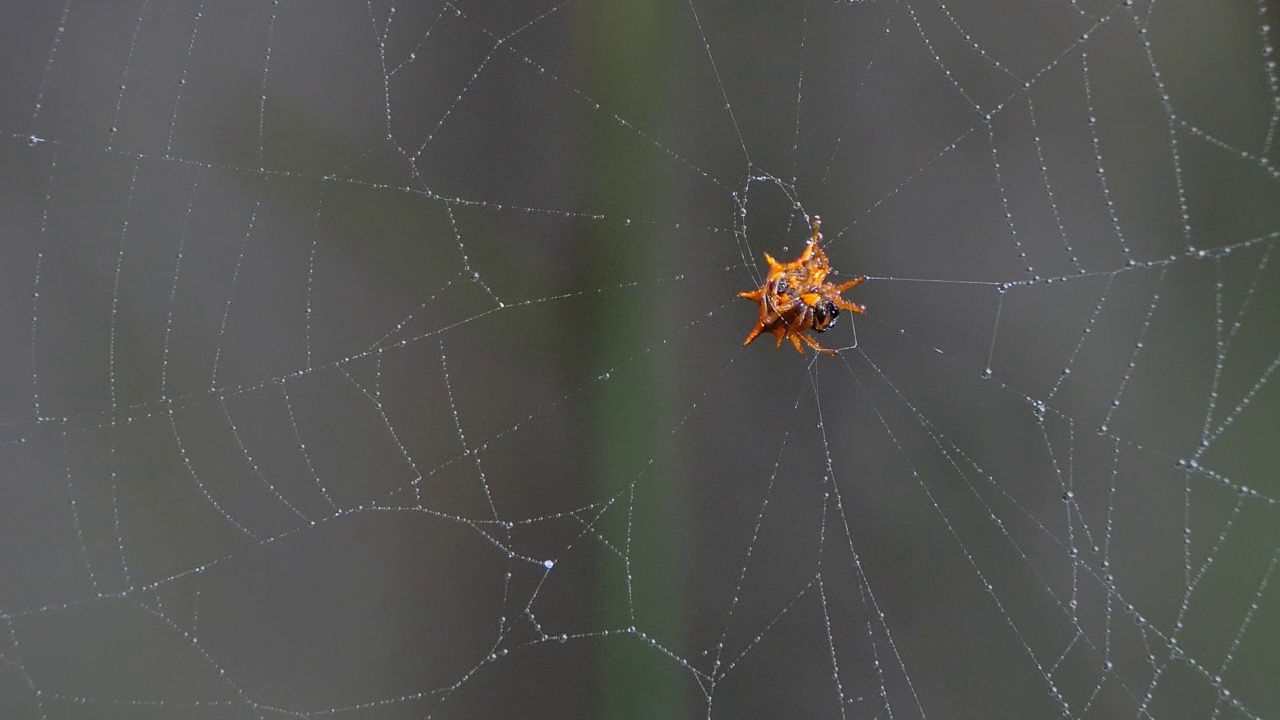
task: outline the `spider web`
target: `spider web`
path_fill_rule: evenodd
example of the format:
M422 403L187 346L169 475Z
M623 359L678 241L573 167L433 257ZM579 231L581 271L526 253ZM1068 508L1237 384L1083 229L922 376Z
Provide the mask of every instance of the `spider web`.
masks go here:
M677 2L142 2L66 3L7 7L0 25L0 211L4 225L0 439L0 701L5 717L1142 717L1264 718L1280 716L1275 671L1280 634L1276 368L1280 367L1280 106L1274 5L1264 0L999 3ZM848 294L870 311L820 336L837 359L741 343L756 313L734 296L761 283L762 252L794 258L818 214L834 268L869 280Z

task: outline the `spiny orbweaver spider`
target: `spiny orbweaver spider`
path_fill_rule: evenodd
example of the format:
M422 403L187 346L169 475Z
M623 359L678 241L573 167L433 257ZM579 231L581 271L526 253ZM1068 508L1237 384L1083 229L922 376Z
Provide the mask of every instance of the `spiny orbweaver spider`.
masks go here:
M806 331L823 332L833 325L841 309L865 314L865 307L845 300L840 294L867 279L861 276L839 285L827 282L826 277L831 271L830 263L820 244L822 238L820 217L814 216L812 220L812 236L799 258L787 263L779 263L766 252L764 256L769 265L769 271L763 285L756 290L740 292L738 296L759 304L759 316L756 325L744 340L744 347L765 332L774 333L779 347L784 338L790 340L798 353L804 354L803 341L818 352L835 356L838 351L822 347Z

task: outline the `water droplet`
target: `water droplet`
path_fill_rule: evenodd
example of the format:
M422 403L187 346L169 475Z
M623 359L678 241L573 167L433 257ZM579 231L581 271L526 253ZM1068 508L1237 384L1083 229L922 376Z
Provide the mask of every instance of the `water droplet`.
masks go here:
M548 559L543 561L543 566L549 570L553 568L556 561Z

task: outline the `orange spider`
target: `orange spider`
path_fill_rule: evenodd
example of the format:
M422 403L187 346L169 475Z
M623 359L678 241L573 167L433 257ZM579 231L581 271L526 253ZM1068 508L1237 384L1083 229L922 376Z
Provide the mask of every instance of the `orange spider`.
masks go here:
M764 256L769 265L769 271L763 285L758 289L739 293L739 297L759 303L759 316L756 324L744 341L744 347L765 332L774 333L779 347L784 338L790 340L798 353L803 354L802 340L818 352L833 355L838 354L836 350L824 348L805 331L823 332L831 327L842 309L861 314L865 312L865 307L845 300L840 293L863 282L866 278L861 276L839 285L827 282L826 277L831 271L830 263L821 246L820 217L814 216L812 220L812 236L798 259L784 264L778 262L766 252Z

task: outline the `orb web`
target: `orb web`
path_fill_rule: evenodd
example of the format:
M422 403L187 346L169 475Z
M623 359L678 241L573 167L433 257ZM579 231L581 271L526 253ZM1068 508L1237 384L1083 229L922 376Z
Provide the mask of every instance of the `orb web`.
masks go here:
M4 372L0 401L0 704L11 717L474 717L478 716L933 717L1274 717L1280 706L1272 678L1280 613L1273 576L1280 553L1275 444L1280 305L1275 8L1270 2L848 3L819 0L759 9L713 0L666 3L139 2L91 4L6 9L0 112ZM735 296L761 284L762 253L796 256L819 214L836 279L867 276L848 298L869 308L821 335L836 359L741 342L756 314Z

